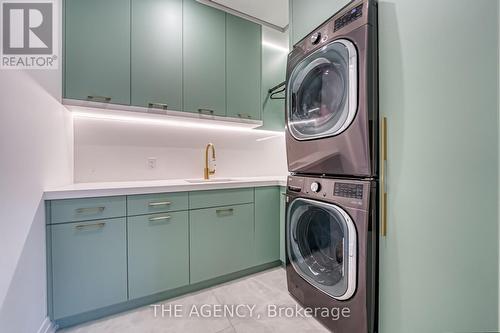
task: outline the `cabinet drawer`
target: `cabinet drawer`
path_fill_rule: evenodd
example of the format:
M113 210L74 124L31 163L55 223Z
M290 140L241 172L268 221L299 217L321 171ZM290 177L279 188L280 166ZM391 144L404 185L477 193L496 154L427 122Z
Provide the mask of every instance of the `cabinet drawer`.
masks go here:
M130 216L173 211L188 210L188 192L184 193L166 193L158 194L136 195L127 197L127 215Z
M129 298L133 299L157 293L189 284L189 241L188 236L189 224L187 211L138 216L128 218L128 244Z
M191 192L189 196L190 209L195 209L212 207L250 203L254 202L254 188L247 188L245 189L231 189L217 190L203 191Z
M50 222L53 224L90 220L114 218L115 217L122 217L126 215L126 196L120 196L118 197L106 197L96 198L74 199L57 200L51 202L51 218Z
M252 267L254 254L254 204L249 204L239 205L195 210L190 212L190 261L191 283L195 283Z
M126 218L115 219L54 225L50 226L51 234L52 265L53 283L53 303L54 319L58 319L122 302L127 300Z

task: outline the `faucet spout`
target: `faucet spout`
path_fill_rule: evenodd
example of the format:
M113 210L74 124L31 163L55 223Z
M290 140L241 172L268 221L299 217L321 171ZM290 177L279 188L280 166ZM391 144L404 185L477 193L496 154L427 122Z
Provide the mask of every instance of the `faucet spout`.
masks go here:
M208 143L206 147L205 152L205 162L204 175L204 179L207 180L210 178L210 175L214 175L216 171L215 168L215 164L213 165L213 169L210 168L209 161L209 152L211 149L212 153L212 161L215 162L216 158L216 154L215 147L212 143Z

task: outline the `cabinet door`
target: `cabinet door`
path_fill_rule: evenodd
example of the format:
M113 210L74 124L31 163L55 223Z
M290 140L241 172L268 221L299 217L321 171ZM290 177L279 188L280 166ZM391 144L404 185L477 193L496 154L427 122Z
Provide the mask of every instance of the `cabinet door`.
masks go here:
M440 1L379 1L379 25L380 115L387 118L388 131L387 136L387 236L380 239L379 314L379 333L462 332L498 332L498 289L499 285L498 182L498 59L496 50L498 43L498 1ZM470 125L471 110L482 110L474 113L474 126ZM436 73L427 76L423 85L422 73ZM464 26L465 21L482 23ZM456 38L468 42L465 48ZM436 184L446 191L434 190ZM469 59L482 59L471 64ZM426 24L420 24L424 15ZM454 57L442 57L451 53Z
M133 299L157 293L189 284L189 263L188 212L179 212L140 216L128 218L128 261L129 283L129 298Z
M227 116L246 119L255 119L259 120L262 118L261 91L261 26L247 20L228 14L226 15L226 67L227 89Z
M310 0L306 1L302 0L290 0L291 20L291 36L292 45L298 42L313 30L347 4L351 0L330 1L332 0Z
M202 209L190 211L190 261L191 283L199 282L248 268L252 266L254 255L254 204L249 204Z
M106 220L53 225L51 229L52 245L53 299L54 319L58 319L122 302L127 300L126 220L122 218Z
M184 0L183 22L184 40L183 44L184 64L183 68L184 74L184 111L200 113L207 115L213 115L226 116L226 110L225 42L225 13L197 2L196 0Z
M263 264L278 260L280 259L280 191L279 187L263 187L261 188L255 188L255 251L256 255L255 260L255 265Z
M65 97L72 99L103 101L119 104L130 104L130 0L65 0Z
M132 105L136 106L161 108L166 107L178 111L182 111L182 0L132 0L132 13L131 44L132 48L131 67L131 81Z

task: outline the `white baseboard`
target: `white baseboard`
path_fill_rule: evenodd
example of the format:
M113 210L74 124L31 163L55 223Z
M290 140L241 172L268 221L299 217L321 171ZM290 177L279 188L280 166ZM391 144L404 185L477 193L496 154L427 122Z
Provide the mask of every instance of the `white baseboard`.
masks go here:
M37 333L55 333L57 329L56 325L48 318L50 317L46 317L44 321L42 323Z

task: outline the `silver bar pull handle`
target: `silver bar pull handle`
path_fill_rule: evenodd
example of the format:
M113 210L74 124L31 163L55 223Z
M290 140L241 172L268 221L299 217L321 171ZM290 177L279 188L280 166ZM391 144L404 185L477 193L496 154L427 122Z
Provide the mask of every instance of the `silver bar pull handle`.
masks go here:
M164 103L149 102L148 105L149 108L155 108L159 109L166 110L168 109L168 105Z
M99 229L105 227L106 223L102 222L98 222L100 223L89 224L85 224L77 225L74 227L78 230L92 229L94 228Z
M147 205L149 205L149 207L166 206L171 205L171 202L167 201L163 201L165 202L151 202Z
M106 103L110 102L112 98L108 96L90 95L86 97L89 99L87 100L97 101L106 102Z
M252 116L250 114L246 113L240 113L239 112L238 117L243 118L252 119Z
M217 209L216 212L217 215L225 216L232 215L234 211L234 208L228 208L224 209Z
M205 108L199 108L198 111L198 113L203 114L208 114L212 115L216 112L214 110Z
M95 213L93 214L102 213L105 209L107 207L102 206L100 207L91 207L79 208L75 209L76 213L79 214L88 214Z
M149 220L150 222L161 221L167 220L171 219L171 216L159 216L155 217L150 217Z

